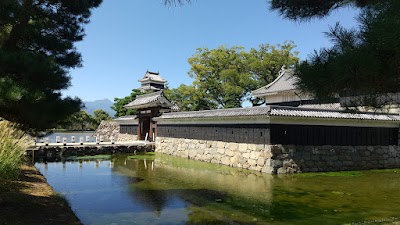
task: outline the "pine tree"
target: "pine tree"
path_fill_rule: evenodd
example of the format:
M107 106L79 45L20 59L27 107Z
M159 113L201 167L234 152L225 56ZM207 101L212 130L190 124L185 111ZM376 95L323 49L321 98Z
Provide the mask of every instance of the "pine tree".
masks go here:
M60 92L70 85L69 69L81 66L81 56L74 47L74 43L82 40L84 36L83 26L88 23L92 8L100 6L101 0L42 0L1 0L0 5L0 117L22 124L25 128L38 129L44 129L54 126L59 121L80 110L82 103L80 99L68 97L63 98Z

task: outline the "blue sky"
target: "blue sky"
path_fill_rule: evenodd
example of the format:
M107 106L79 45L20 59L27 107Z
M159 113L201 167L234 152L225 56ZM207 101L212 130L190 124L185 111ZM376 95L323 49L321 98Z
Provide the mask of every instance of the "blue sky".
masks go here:
M111 100L129 95L132 89L141 85L136 81L144 76L146 70L159 72L163 78L168 80L170 87L174 88L183 83L189 85L192 81L187 74L190 68L187 59L194 54L197 48L216 48L221 45L234 46L243 46L247 49L254 48L261 44L270 44L274 45L288 41L293 41L297 46L295 50L300 52L299 57L304 60L315 49L330 45L329 40L322 34L338 21L346 27L355 26L355 11L351 9L343 9L322 20L315 20L301 23L285 20L276 13L268 10L268 0L198 0L189 5L181 7L168 7L164 5L162 0L103 0L102 6L94 10L90 23L86 27L86 38L75 45L83 56L83 67L75 69L70 71L72 86L63 93L67 95L80 97L83 101L90 101L107 98Z

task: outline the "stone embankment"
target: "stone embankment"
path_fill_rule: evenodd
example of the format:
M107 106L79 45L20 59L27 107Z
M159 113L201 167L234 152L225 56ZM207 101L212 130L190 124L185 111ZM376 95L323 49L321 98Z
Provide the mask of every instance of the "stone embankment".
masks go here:
M80 146L43 146L36 150L28 151L27 153L30 158L34 158L36 160L42 158L44 158L49 161L56 160L73 156L99 155L109 155L121 153L143 153L150 152L154 151L154 144L136 144L134 145L102 145Z
M125 134L121 134L120 131L120 127L118 122L112 121L101 121L100 125L98 127L93 135L94 137L98 137L102 136L104 141L107 142L111 141L112 137L114 137L114 140L118 142L134 141L137 140L137 135Z
M400 168L400 146L332 146L328 145L320 146L308 146L253 144L201 140L177 138L157 137L156 144L156 152L202 161L274 174L278 174L302 172L317 172L334 171L357 170L388 168Z

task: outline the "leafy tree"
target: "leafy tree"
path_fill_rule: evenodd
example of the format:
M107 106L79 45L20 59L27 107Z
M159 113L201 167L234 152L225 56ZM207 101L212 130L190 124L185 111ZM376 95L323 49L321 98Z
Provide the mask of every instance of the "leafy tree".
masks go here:
M345 29L338 23L326 33L334 45L330 48L323 48L319 51L315 51L313 55L299 65L296 72L300 79L298 85L303 91L311 93L321 100L328 100L339 95L344 96L362 96L356 104L379 107L392 103L398 103L397 99L392 99L391 93L398 93L400 85L399 67L400 57L400 32L398 28L400 24L400 2L395 0L293 0L270 0L270 6L271 10L277 11L284 17L291 20L300 21L323 18L339 8L350 7L357 8L359 13L358 18L359 27L351 29ZM188 1L165 0L165 4L181 4Z
M292 52L294 46L292 42L286 42L282 45L273 46L267 45L260 45L258 49L252 49L248 52L242 47L235 46L230 48L223 46L216 49L197 49L196 53L188 60L191 67L189 74L194 80L193 85L195 90L199 91L209 99L209 106L220 108L226 108L241 107L244 100L253 100L254 104L258 103L250 97L250 92L271 82L275 79L282 66L292 67L298 63L297 52Z
M126 109L124 106L131 102L135 100L136 96L144 94L144 93L137 89L133 89L130 95L123 98L114 98L114 103L112 107L111 108L117 113L113 116L116 117L118 117L131 115L135 115L137 112L137 110L133 109Z
M110 115L105 111L101 109L98 109L94 111L94 114L93 119L95 122L97 126L102 122L100 121L106 120L106 121L111 119Z
M8 120L21 123L27 128L42 129L54 126L59 121L71 114L80 110L82 103L79 98L62 98L60 91L68 87L70 79L68 75L68 70L81 65L81 56L74 47L74 43L82 40L84 33L83 25L88 24L92 9L99 6L101 0L68 1L60 0L45 1L31 0L2 0L0 6L0 116Z
M272 9L278 10L288 19L301 20L328 15L332 10L349 5L361 8L361 12L357 18L359 24L358 29L346 29L338 24L330 29L326 34L333 44L332 48L322 48L319 52L315 52L307 61L302 62L298 68L297 74L300 78L298 85L303 90L314 94L317 98L324 100L338 95L343 96L362 96L352 104L380 107L397 101L391 98L390 93L398 93L400 89L400 29L400 2L395 0L389 0L325 1L322 5L320 1L297 1L293 0L283 1L273 0Z
M181 111L194 111L211 109L216 108L215 104L204 92L200 90L196 87L192 85L187 85L182 84L178 88L170 89L165 89L165 95L170 101L178 106Z
M86 111L82 110L80 111L75 113L71 115L62 121L60 121L57 127L57 128L61 129L74 130L93 130L97 127L95 119L89 114Z

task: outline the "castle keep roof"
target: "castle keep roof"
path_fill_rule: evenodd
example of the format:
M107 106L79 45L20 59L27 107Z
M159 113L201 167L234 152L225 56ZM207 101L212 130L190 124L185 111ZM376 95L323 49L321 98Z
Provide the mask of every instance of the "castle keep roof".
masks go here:
M159 73L160 72L154 72L146 71L146 73L142 79L138 80L140 82L153 81L161 83L166 83L167 81L162 78Z
M156 107L160 106L164 108L168 108L173 107L173 105L164 95L162 90L153 93L141 95L137 96L135 100L124 106L124 107L128 109L130 108L139 109Z

